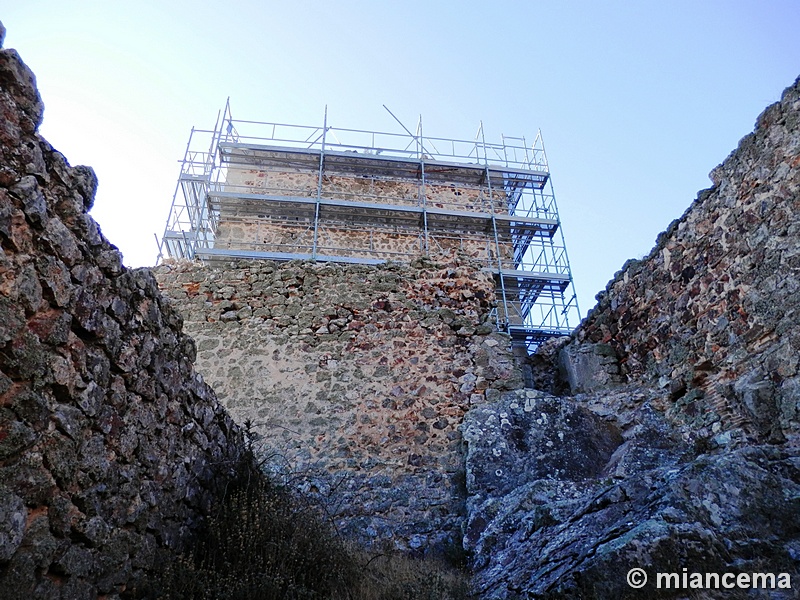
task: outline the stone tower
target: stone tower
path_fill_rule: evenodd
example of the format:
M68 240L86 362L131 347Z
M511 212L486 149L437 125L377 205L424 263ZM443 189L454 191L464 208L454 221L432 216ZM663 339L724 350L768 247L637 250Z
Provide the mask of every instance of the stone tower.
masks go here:
M457 254L476 260L494 276L497 300L496 325L518 342L535 346L549 338L569 334L580 318L541 133L529 147L525 138L502 136L500 143L486 143L482 125L473 141L422 136L421 120L416 132L386 133L330 127L326 116L322 127L235 120L227 104L213 131L192 130L174 202L162 240L162 251L174 258L199 258L205 262L225 262L231 259L308 260L339 263L377 264L389 261L407 263L415 257Z
M464 458L460 427L468 409L524 384L511 354L569 332L577 319L577 306L541 137L529 148L524 139L504 137L499 145L485 143L481 129L472 141L424 137L420 130L395 134L333 128L298 126L235 120L226 106L214 130L192 132L162 247L170 258L194 261L167 261L156 271L161 287L174 300L198 346L198 368L239 422L252 422L267 465L283 478L322 499L342 529L370 545L383 544L419 551L460 543L464 512Z

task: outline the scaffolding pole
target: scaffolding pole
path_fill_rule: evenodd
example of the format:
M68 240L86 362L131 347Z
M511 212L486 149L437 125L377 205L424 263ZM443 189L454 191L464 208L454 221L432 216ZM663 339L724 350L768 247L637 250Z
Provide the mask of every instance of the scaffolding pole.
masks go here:
M320 205L322 192L324 169L325 144L327 132L327 104L324 111L322 139L321 147L319 155L319 166L315 208L312 251L312 259L316 261L317 255L319 228Z
M483 121L472 141L424 136L421 114L414 134L386 107L403 132L397 133L331 127L326 106L322 127L233 119L228 101L213 130L191 129L164 234L158 243L159 261L165 256L217 261L248 257L281 260L304 259L350 263L375 264L389 260L410 261L416 255L435 256L438 252L463 251L482 262L496 276L498 309L495 313L497 327L530 346L555 336L568 334L580 315L541 131L529 147L524 137L502 136L500 144L487 143Z

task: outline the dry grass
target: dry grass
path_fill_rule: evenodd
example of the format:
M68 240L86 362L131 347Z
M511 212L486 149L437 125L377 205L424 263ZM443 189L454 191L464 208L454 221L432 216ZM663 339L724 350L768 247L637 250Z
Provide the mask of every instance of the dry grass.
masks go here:
M464 570L439 559L426 559L412 558L399 553L371 556L365 553L357 554L359 563L364 565L361 575L354 588L344 598L355 600L467 600L473 598L470 592L469 579Z
M281 489L270 484L266 479L259 477L229 494L207 524L192 551L179 562L168 567L163 595L168 598L197 600L238 599L282 599L335 598L352 584L358 573L356 566L340 541L332 533L312 506L304 504Z
M471 598L467 575L463 569L441 560L412 558L398 553L371 554L348 547L317 509L303 499L275 486L262 476L247 478L226 496L209 519L191 551L179 560L167 566L159 584L158 597L179 600L287 600L316 599L345 600L466 600Z

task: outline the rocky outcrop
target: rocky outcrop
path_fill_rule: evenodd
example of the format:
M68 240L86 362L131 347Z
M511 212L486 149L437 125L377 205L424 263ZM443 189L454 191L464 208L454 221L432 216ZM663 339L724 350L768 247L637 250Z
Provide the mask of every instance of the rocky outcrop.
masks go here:
M643 590L630 588L625 577L630 569L641 566L653 580L658 572L747 572L790 573L796 583L800 544L800 450L794 446L746 445L726 452L708 452L685 440L664 417L657 390L627 387L568 399L530 390L506 394L500 401L469 412L463 428L469 451L467 460L468 514L464 545L474 554L475 585L482 599L557 598L591 599L658 597L686 597L686 592L656 589L653 583ZM629 407L627 411L609 413L602 410L607 402ZM791 592L769 597L792 598Z
M409 264L362 265L302 262L242 261L217 267L187 262L166 263L155 270L160 286L185 318L186 328L198 343L198 367L232 415L259 435L259 454L276 475L321 499L343 533L372 548L389 546L418 553L450 547L459 542L464 516L464 467L460 425L467 410L506 390L522 387L521 375L515 368L508 336L496 332L490 316L494 295L492 276L468 260L432 261L420 258Z
M194 342L181 332L181 317L165 303L149 270L125 270L119 252L103 238L97 225L88 214L98 181L89 167L70 167L64 158L36 133L44 109L32 74L12 49L0 50L0 372L0 598L115 598L135 595L154 568L175 552L198 524L244 454L242 435L193 368Z
M800 399L798 350L800 341L800 80L759 117L756 129L712 175L715 186L700 193L693 205L661 235L647 259L628 262L598 298L599 302L571 339L549 341L531 361L534 382L542 391L512 392L466 416L468 512L465 546L474 553L475 583L483 599L752 597L795 598L800 584ZM705 573L785 573L764 590L707 589ZM637 566L651 578L644 588L630 587L626 576ZM657 587L657 573L677 573L677 585ZM681 587L683 573L703 573L701 585Z

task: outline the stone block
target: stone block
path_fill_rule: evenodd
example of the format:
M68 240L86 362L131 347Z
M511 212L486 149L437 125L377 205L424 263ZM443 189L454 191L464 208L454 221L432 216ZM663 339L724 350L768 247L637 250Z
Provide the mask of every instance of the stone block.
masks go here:
M8 562L14 554L21 543L24 535L27 516L27 512L22 498L11 492L6 488L0 486L0 564Z
M572 394L592 392L617 386L622 382L619 366L614 349L609 344L582 344L572 343L561 349L558 356L560 378L567 383Z

